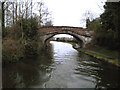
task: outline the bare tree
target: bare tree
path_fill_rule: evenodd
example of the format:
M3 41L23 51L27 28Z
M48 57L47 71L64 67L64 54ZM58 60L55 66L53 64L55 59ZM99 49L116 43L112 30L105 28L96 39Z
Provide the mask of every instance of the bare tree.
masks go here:
M48 9L43 2L39 2L37 3L39 8L38 10L39 12L39 25L40 27L44 25L48 25L46 26L52 25L52 21L50 15L51 17L50 11L49 13Z
M83 22L84 24L88 22L93 20L95 16L93 12L89 10L86 10L85 13L84 12L80 21L82 25Z
M32 13L33 5L32 0L31 1L31 19L32 17Z
M14 19L15 21L14 16L14 11L15 13L14 6L14 1L12 4L13 12L12 10L13 16L12 14L13 18L13 25L14 23Z
M19 1L19 21L21 18L21 3Z
M43 22L42 19L42 11L44 3L42 2L38 2L39 10L38 9L39 13L39 26L41 27Z
M26 20L28 17L28 0L25 2L26 14Z
M2 29L4 33L5 25L5 7L4 9L5 2L3 2L1 3L2 9L1 7L2 11Z
M8 10L8 8L10 4L9 4L8 3L6 4L6 2L1 2L1 13L2 13L2 31L3 31L3 36L4 36L4 32L5 32L5 12L6 12L6 10ZM6 4L6 5L5 4ZM8 18L8 17L7 17Z
M18 5L17 0L16 1L15 5L16 4L15 10L15 14L16 18L15 19L17 23L17 15L18 17L17 12L18 6L17 8Z
M104 10L103 5L104 5L106 0L99 0L99 5L96 1L96 3L99 9L103 12Z
M9 10L10 9L6 8L6 16L5 14L6 18L6 26L10 25L9 24ZM6 3L7 7L9 4L10 3Z

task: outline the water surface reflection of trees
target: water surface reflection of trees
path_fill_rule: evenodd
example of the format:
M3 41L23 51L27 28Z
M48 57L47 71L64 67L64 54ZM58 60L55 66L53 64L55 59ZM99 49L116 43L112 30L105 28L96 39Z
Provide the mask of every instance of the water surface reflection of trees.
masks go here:
M50 76L50 72L53 70L49 68L52 64L52 54L50 46L49 48L43 49L40 51L40 55L38 57L34 57L33 59L33 57L28 59L27 58L24 60L20 62L13 64L10 65L6 67L3 67L3 79L2 84L3 82L3 88L24 88L33 87L37 85L38 83L39 85L39 87L44 87L44 82L48 80L49 80Z

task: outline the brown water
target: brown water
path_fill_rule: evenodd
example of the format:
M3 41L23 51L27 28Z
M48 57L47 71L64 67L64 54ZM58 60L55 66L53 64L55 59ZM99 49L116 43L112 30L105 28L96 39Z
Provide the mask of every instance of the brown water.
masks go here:
M83 53L76 51L78 50L73 49L71 44L60 42L51 41L51 47L47 48L46 49L46 50L41 51L41 55L32 59L27 59L18 63L11 65L7 66L4 68L3 69L3 88L118 88L120 85L120 68L118 68L112 65L105 62L92 57Z

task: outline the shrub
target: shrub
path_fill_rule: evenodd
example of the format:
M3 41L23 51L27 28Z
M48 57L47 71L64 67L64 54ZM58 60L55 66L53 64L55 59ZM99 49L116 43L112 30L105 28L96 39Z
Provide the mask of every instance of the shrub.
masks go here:
M21 25L22 25L23 32L24 34L24 38L27 39L33 39L37 34L38 26L38 22L36 18L32 18L26 19L23 18L22 20L22 24L21 21L18 21L18 24Z
M2 54L3 58L3 62L15 62L19 60L20 58L24 56L23 51L24 51L24 47L21 45L19 41L9 38L9 39L4 40L3 43Z

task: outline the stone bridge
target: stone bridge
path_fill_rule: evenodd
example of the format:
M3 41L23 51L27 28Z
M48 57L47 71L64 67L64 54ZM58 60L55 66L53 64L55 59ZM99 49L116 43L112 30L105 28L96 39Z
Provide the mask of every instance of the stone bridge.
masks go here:
M58 34L67 34L71 35L75 38L80 42L82 46L80 46L84 48L86 45L86 44L90 43L91 39L92 41L93 32L94 31L92 31L78 27L74 27L62 26L51 26L49 27L43 27L38 30L40 37L43 43L46 44L49 40L49 39Z

